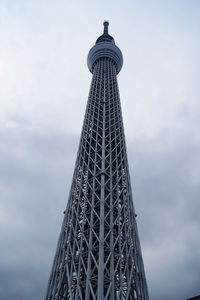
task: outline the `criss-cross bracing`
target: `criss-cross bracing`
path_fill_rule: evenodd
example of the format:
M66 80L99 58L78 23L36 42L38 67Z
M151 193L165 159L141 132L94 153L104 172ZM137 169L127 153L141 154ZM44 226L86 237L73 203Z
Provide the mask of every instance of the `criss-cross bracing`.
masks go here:
M88 65L93 75L86 111L75 169L70 193L55 257L47 291L46 300L60 300L64 299L85 300L101 300L106 299L115 300L149 300L136 222L136 217L133 205L129 174L123 125L117 81L117 75L122 65L122 58L120 50L116 47L112 38L107 34L105 21L104 34L97 40L97 44L91 49L88 59ZM108 50L105 46L105 42L114 45ZM112 59L116 53L118 59ZM108 54L103 53L105 48Z

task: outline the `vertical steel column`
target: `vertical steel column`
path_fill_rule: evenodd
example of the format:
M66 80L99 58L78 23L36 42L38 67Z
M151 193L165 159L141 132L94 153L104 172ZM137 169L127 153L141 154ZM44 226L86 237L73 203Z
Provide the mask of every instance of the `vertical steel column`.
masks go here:
M103 88L103 110L102 139L102 143L101 164L101 184L100 205L100 225L99 232L100 230L99 237L99 256L98 275L98 299L103 299L104 295L104 210L105 192L104 194L105 186L105 79L105 71L106 73L105 67L105 63L103 60L102 64L101 73Z

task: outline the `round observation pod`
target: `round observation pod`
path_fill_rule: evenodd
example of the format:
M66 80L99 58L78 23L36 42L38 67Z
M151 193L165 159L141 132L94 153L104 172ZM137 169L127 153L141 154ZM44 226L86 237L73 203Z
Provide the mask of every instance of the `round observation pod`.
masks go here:
M87 60L87 64L90 71L92 74L94 68L95 62L101 58L106 57L111 59L114 63L116 67L117 73L117 75L120 71L122 67L123 63L123 57L121 51L115 44L113 37L108 34L108 27L109 23L108 21L104 21L103 26L104 24L104 30L103 35L100 36L97 40L95 45L90 49Z

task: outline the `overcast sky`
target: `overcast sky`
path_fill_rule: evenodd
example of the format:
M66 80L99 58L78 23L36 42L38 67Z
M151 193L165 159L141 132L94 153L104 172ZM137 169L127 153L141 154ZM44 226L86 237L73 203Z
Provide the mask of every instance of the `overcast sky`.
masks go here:
M182 300L200 294L200 133L199 69L200 47L200 0L110 0L92 1L46 0L0 0L0 300L43 300L45 294L71 182L91 78L86 62L88 52L103 29L102 23L106 19L110 21L109 31L122 51L124 58L124 66L118 76L135 207L138 215L138 224L149 291L151 300Z

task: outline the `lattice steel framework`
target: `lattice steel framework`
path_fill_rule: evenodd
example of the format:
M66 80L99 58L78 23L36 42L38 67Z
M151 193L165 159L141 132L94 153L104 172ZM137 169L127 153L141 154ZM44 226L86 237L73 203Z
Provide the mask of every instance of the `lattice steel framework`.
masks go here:
M77 159L71 189L51 274L47 291L46 300L76 299L89 300L117 299L148 300L148 295L143 264L132 198L125 141L119 95L116 75L120 71L122 64L122 56L120 50L115 46L113 38L107 32L108 22L104 22L104 33L97 41L96 45L91 49L88 59L88 65L93 75L84 121ZM114 47L105 48L105 43ZM113 58L115 53L119 58ZM115 51L114 55L111 50Z

